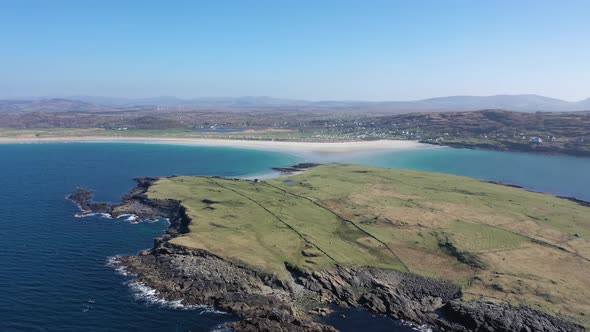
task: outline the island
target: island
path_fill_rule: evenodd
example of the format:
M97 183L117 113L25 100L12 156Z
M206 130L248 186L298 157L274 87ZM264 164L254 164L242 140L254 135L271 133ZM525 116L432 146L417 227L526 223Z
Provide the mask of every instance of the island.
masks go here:
M137 276L137 281L156 290L163 299L208 306L237 315L241 319L227 326L237 331L334 331L316 318L329 313L330 305L361 308L419 325L426 324L436 330L454 331L581 331L590 326L590 296L588 280L590 273L590 208L584 203L505 185L452 175L336 164L312 165L295 166L293 175L264 181L210 177L181 176L137 179L138 185L117 205L93 202L91 192L83 190L69 196L85 213L134 214L143 219L165 217L170 219L170 228L162 237L155 239L153 247L134 256L121 257L116 264Z

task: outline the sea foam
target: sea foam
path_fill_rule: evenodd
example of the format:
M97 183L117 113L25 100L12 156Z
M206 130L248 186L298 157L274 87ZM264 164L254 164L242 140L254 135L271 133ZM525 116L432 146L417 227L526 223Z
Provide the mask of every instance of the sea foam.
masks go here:
M151 288L140 282L136 280L131 280L128 284L134 297L139 301L148 304L153 305L157 305L162 307L174 309L179 310L186 310L203 309L204 312L210 312L221 313L213 310L209 310L210 308L206 306L200 305L191 305L183 304L181 300L177 300L171 301L163 299L159 296L159 292L155 289Z
M124 282L129 286L133 296L138 301L151 305L157 305L165 308L169 308L179 310L190 310L201 309L200 315L207 313L222 314L228 314L225 312L219 311L204 305L190 305L182 303L182 300L176 300L172 301L163 299L157 290L147 286L135 279ZM116 255L108 258L107 257L106 266L116 269L115 270L118 274L129 277L135 277L136 275L131 273L123 266L119 263L120 255Z

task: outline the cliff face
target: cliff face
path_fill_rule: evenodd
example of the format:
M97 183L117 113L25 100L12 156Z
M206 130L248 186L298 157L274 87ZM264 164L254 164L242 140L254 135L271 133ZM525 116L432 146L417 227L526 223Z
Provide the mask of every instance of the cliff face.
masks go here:
M184 207L178 201L149 199L145 193L158 180L154 178L137 179L138 186L117 205L91 202L91 192L82 190L68 197L88 213L92 212L109 213L115 217L124 214L135 214L144 219L160 217L169 218L171 225L167 233L154 241L154 247L135 256L123 257L116 263L137 276L137 281L158 291L159 295L166 300L181 300L184 304L209 306L238 315L242 319L228 326L237 331L335 331L332 327L315 322L313 316L329 303L362 308L398 319L402 319L418 324L427 324L440 331L584 331L581 327L528 308L492 304L475 301L466 302L460 299L462 294L459 287L450 282L430 279L409 273L373 268L339 266L315 271L304 271L287 264L291 277L286 279L272 274L261 272L214 255L204 250L194 250L172 244L168 241L182 233L186 233L191 222Z
M118 263L132 273L136 274L139 282L157 290L165 300L181 300L186 304L206 305L237 315L243 319L229 325L236 331L335 331L330 327L314 322L313 313L322 312L319 308L331 302L341 306L364 308L372 312L420 324L427 324L440 331L583 331L582 327L568 323L529 308L505 306L475 301L467 302L462 301L460 288L448 282L428 279L411 274L388 270L338 267L334 269L310 273L292 270L294 279L287 281L228 262L205 251L190 250L165 244L136 256L123 257Z
M308 315L297 306L294 300L296 295L306 290L297 290L290 284L269 275L238 266L203 251L188 250L178 247L165 245L137 256L124 257L118 262L132 273L137 274L138 281L157 290L162 297L168 300L181 300L186 304L205 305L239 315L243 320L232 324L233 328L240 331L257 331L261 330L272 331L334 331L329 327L313 322Z

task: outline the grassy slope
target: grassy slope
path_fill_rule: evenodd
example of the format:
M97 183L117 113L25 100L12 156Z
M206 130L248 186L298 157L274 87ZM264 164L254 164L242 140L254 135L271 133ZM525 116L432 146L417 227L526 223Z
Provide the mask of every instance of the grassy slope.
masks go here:
M0 138L23 139L37 139L61 137L82 137L86 136L99 137L127 137L131 138L136 137L171 138L199 138L222 139L253 140L268 140L291 141L315 142L350 141L350 139L338 138L334 137L328 138L321 136L322 132L313 130L302 132L294 130L252 130L243 132L227 133L216 133L202 132L184 129L122 130L109 130L97 128L85 128L81 129L71 128L47 129L20 129L0 128Z
M466 297L525 304L563 316L570 316L585 325L589 325L590 295L587 279L590 273L590 209L566 200L514 188L485 183L464 177L411 171L388 170L358 166L322 166L288 179L298 182L294 185L285 184L281 178L261 183L197 177L182 177L160 180L149 192L150 198L180 198L194 220L188 235L173 239L174 243L194 248L201 248L235 261L281 275L285 275L284 262L312 270L337 264L351 266L369 266L415 272L422 275L452 280L464 286Z

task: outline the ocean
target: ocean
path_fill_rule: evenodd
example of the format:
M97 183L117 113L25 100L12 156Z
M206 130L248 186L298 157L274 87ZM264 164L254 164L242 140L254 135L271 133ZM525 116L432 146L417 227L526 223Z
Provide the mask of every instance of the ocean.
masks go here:
M96 216L76 219L77 207L64 198L78 187L95 190L95 200L116 202L134 186L133 177L180 175L216 175L232 177L265 177L276 166L287 166L306 160L321 161L323 157L299 155L241 149L122 143L54 143L50 144L18 144L0 145L0 292L0 331L209 331L237 318L231 315L198 308L185 308L173 303L162 303L150 291L132 284L132 278L119 273L109 265L109 259L118 255L129 255L150 247L154 238L162 234L168 226L165 220L137 223L124 219L109 219ZM416 169L452 173L517 184L531 189L590 200L590 159L567 157L450 149L425 149L356 156L341 160L385 167ZM363 312L347 312L347 318L332 318L327 321L344 331L353 331L371 316ZM392 320L378 318L370 330L406 331L410 329Z

